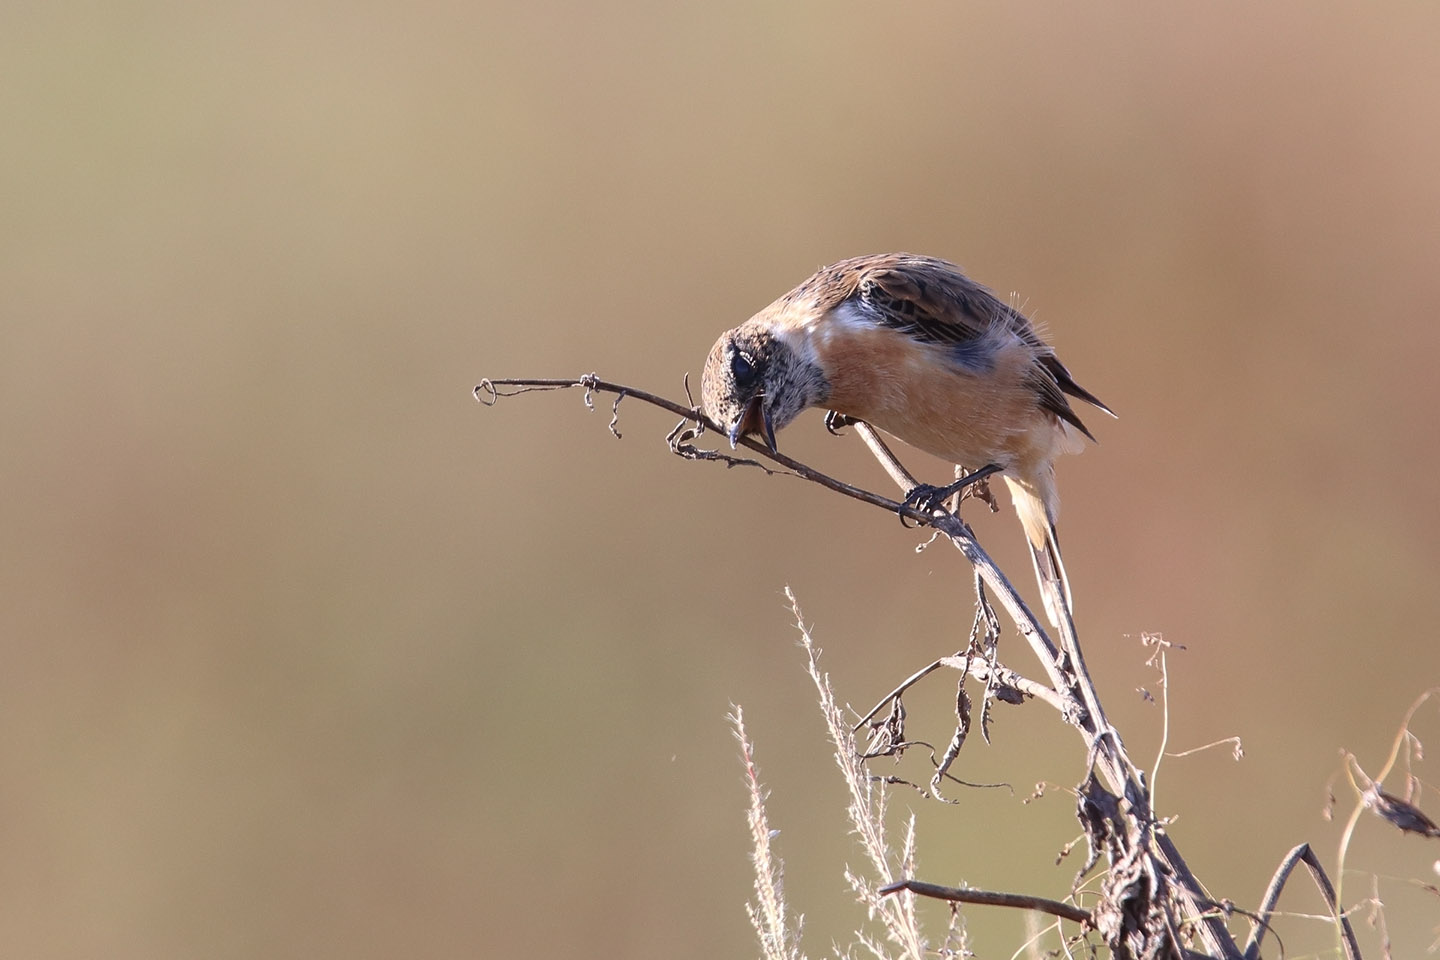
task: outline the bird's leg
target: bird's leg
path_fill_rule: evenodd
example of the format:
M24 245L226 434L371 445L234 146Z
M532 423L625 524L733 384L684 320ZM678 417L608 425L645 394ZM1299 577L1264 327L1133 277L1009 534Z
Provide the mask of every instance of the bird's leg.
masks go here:
M827 431L833 435L839 436L842 428L861 421L857 418L842 414L834 410L828 410L824 419L824 425Z
M943 506L945 501L972 484L999 472L1002 468L994 463L973 471L949 485L940 488L929 484L918 484L908 492L901 507L913 507L921 512L928 513Z

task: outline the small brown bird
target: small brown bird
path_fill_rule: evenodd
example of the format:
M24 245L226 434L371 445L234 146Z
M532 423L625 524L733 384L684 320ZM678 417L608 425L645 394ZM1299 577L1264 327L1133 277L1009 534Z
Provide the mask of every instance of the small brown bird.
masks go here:
M702 405L707 416L727 430L732 446L744 435L759 434L774 451L776 433L808 407L822 407L871 424L924 451L970 469L994 468L1004 475L1027 538L1048 616L1054 626L1073 606L1055 532L1059 504L1052 463L1059 454L1079 452L1090 433L1070 405L1067 394L1114 415L1104 403L1077 384L1027 318L945 260L901 253L856 257L827 266L739 326L722 335L709 353L702 380Z

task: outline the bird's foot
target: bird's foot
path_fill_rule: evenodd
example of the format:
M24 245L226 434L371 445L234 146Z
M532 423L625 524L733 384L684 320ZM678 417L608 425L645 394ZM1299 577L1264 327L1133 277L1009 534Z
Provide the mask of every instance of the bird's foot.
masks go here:
M833 435L839 436L842 428L861 421L857 418L848 416L832 410L826 412L824 420L825 429Z
M906 522L905 509L912 508L922 513L930 514L939 509L944 509L946 501L966 488L1000 471L1000 466L992 464L969 473L947 486L939 487L928 484L918 484L909 491L901 504L900 515L902 523Z
M922 483L915 486L907 493L902 503L902 521L904 508L913 508L919 512L928 514L943 507L946 499L954 493L948 488Z

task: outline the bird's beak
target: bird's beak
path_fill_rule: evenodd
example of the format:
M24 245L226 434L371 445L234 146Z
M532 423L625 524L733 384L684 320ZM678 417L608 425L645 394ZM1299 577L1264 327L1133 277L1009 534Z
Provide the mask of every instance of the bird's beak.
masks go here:
M757 394L749 402L742 416L729 430L729 439L732 449L736 447L740 438L753 433L757 433L762 435L771 453L778 453L771 418L763 403L763 395Z

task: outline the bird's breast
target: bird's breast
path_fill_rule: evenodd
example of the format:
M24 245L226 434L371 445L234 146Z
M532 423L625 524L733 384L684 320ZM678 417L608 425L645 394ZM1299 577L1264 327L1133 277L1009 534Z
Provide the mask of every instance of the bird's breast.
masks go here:
M967 345L967 356L957 357L943 345L919 342L887 328L846 324L815 330L814 348L831 387L827 407L861 419L932 455L973 468L992 463L1007 467L1037 459L1051 460L1064 436L1061 426L1040 405L1038 395L1030 384L1035 357L1033 348L1012 337L986 338Z

